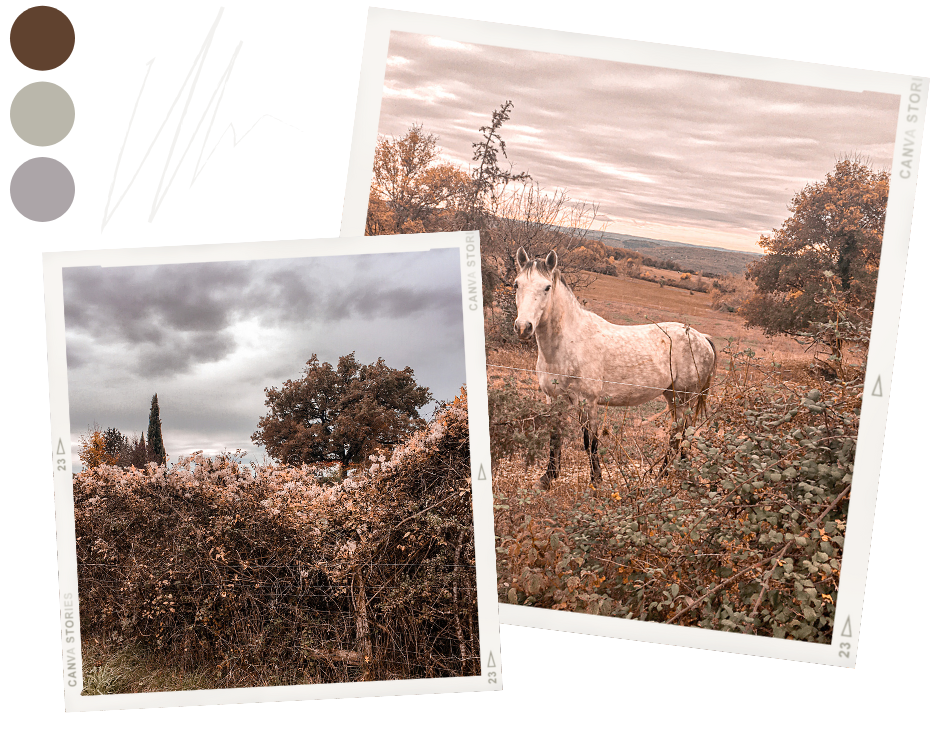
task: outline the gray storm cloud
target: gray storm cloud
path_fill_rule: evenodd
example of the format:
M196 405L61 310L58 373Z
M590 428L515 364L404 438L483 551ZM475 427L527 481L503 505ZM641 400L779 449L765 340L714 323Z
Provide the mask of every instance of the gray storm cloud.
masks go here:
M448 284L434 285L427 279L395 276L400 261L394 256L379 256L374 267L354 275L354 261L348 257L105 268L89 267L63 269L69 367L78 369L94 359L88 350L109 345L123 347L127 355L125 365L138 374L176 375L190 372L195 365L218 361L235 352L239 344L233 329L240 322L255 320L265 327L297 329L309 327L314 321L377 320L395 321L430 312L450 314L458 303L458 290Z
M757 236L779 225L787 215L786 206L794 193L831 171L836 158L856 152L871 158L876 168L890 168L900 99L893 94L842 91L497 47L460 44L402 32L392 32L379 128L381 136L401 135L413 122L438 135L446 157L469 163L479 126L488 123L492 111L509 98L515 104L511 120L501 128L514 169L528 171L543 188L567 188L573 198L599 204L601 212L614 218L616 231L634 231L637 225L662 225L671 231L712 229L734 239L731 249L755 250Z
M458 253L453 249L426 252L126 267L76 267L63 270L70 416L74 438L94 423L136 435L145 430L151 393L159 392L166 446L172 457L199 449L241 448L261 453L248 439L263 412L264 389L299 376L311 354L332 363L352 350L363 363L382 357L392 367L412 366L418 382L443 401L454 397L465 380L462 302Z

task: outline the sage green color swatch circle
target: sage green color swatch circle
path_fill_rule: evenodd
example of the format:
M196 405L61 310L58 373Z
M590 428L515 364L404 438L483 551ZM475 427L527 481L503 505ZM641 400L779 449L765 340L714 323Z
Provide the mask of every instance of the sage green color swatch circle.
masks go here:
M10 194L15 207L25 218L39 222L45 222L57 219L69 209L75 196L75 183L69 170L57 160L45 157L38 157L23 163L15 172L11 181Z
M75 120L75 108L72 100L66 91L54 83L46 82L35 82L24 87L14 97L10 110L10 117L13 128L21 139L34 146L50 146L63 140L72 128Z

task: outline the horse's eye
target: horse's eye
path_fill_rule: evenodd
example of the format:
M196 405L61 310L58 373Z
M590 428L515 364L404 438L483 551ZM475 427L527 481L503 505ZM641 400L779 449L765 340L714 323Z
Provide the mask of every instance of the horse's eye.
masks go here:
M546 292L550 291L551 290L551 286L550 284L546 286L545 291Z
M515 281L513 287L516 291L518 288L518 283L519 282Z

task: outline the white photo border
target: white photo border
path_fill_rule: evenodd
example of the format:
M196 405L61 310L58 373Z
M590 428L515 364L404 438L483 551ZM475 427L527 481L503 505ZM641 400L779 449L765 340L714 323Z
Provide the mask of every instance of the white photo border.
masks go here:
M863 397L856 458L832 644L819 644L710 630L693 627L644 622L499 603L501 623L772 657L847 667L855 666L890 390L929 83L927 78L681 47L372 8L368 19L340 236L361 236L364 232L385 75L390 33L394 31L447 38L459 42L512 48L847 91L874 91L901 96L889 196Z
M481 290L479 234L458 232L426 235L281 241L116 250L94 250L48 253L43 256L57 542L59 564L61 625L65 703L67 711L203 705L394 695L445 693L502 689L488 422L486 365ZM67 267L152 265L406 252L411 253L457 248L459 252L465 362L470 436L481 674L476 676L285 686L83 696L81 647L78 606L78 580L70 455L70 431L62 270Z

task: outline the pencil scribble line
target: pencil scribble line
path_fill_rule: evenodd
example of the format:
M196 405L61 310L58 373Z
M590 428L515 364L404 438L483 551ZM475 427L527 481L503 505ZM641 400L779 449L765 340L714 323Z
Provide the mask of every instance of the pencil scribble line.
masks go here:
M210 112L210 116L189 186L193 186L200 175L229 131L232 137L232 146L236 147L262 120L268 117L288 127L294 127L270 115L264 114L239 137L233 122L228 124L209 152L205 155L212 129L243 42L238 43L228 64L211 95L178 161L169 172L191 103L216 31L224 11L222 6L211 26L163 120L126 186L119 195L114 205L112 201L118 180L118 175L131 132L155 59L150 60L137 97L117 159L105 206L101 228L103 232L133 186L187 88L189 88L153 199L148 220L150 224L155 218L196 138Z

